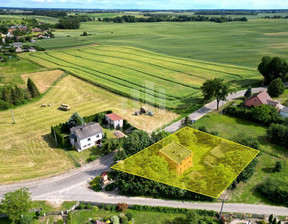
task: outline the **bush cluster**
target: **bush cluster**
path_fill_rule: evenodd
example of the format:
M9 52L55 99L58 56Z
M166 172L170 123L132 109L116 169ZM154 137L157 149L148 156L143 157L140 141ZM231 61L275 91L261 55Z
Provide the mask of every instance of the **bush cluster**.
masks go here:
M288 118L284 118L279 114L277 109L272 106L268 105L262 105L255 107L250 108L242 106L236 106L232 105L226 108L225 107L225 112L230 115L244 119L249 120L266 125L270 125L272 123L284 124L284 125L288 126Z
M288 200L287 202L288 194L288 182L283 179L280 177L272 176L267 179L260 185L258 186L258 190L266 197L272 201L278 203L284 204L284 205L288 206Z
M267 131L267 135L268 135L271 141L276 143L282 145L287 148L288 146L288 126L279 124L271 124Z

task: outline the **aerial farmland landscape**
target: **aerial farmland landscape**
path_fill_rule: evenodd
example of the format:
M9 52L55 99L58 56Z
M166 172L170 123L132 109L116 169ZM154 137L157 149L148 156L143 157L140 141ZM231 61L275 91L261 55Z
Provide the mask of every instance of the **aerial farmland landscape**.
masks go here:
M12 1L4 0L0 5L0 224L85 224L89 223L138 224L216 224L221 223L244 224L288 224L288 47L287 43L288 3L280 1L198 1L125 1L33 0Z

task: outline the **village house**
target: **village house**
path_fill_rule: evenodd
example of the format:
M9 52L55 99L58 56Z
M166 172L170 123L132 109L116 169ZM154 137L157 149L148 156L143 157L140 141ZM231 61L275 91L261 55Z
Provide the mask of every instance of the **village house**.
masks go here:
M15 48L22 47L22 42L16 42L12 43L12 46Z
M43 30L39 28L34 28L30 31L35 32L41 32Z
M17 47L15 51L16 53L20 53L24 51L23 50L21 47Z
M71 135L70 136L70 142L73 147L74 145L78 152L80 152L84 150L95 146L101 144L101 140L103 139L104 133L103 135L103 130L99 123L93 122L91 122L86 124L71 128L70 131Z
M254 94L250 97L245 100L245 106L250 107L254 106L259 106L264 104L266 105L270 105L278 109L279 109L280 104L279 102L272 99L269 94L265 91L261 91L258 93Z
M116 114L114 113L110 113L112 114L106 114L105 116L106 120L108 123L108 125L110 125L114 127L114 129L121 128L123 127L123 118L122 118Z
M160 150L159 151L159 156L164 157L167 162L168 162L169 166L169 168L174 170L178 173L176 174L180 174L182 173L188 169L193 166L192 160L193 156L193 152L185 147L179 143L175 142L171 143Z
M288 107L284 106L280 111L280 115L284 117L288 117Z

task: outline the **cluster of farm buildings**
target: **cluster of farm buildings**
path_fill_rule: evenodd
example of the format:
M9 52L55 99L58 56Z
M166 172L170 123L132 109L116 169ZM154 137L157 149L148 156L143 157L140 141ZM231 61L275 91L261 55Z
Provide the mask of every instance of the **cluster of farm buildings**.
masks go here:
M266 105L270 105L276 108L283 117L288 117L288 107L287 107L283 105L279 102L275 100L272 99L269 94L265 91L261 91L261 92L255 94L245 100L245 106L250 107L254 106Z
M80 152L84 150L101 144L101 141L104 137L104 133L102 128L99 123L94 122L90 122L76 127L72 127L70 130L70 142L72 146L73 146ZM110 113L105 115L105 118L109 126L114 128L115 129L119 129L123 127L123 118L114 113ZM122 138L126 136L123 133L119 131L115 131L114 134L117 138Z

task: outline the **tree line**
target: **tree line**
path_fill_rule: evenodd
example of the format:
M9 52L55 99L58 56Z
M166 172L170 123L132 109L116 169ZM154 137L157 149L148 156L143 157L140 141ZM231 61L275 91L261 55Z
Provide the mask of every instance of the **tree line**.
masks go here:
M199 16L201 15L195 16L189 16L181 15L177 16L161 15L146 14L144 15L149 16L148 18L144 17L137 17L129 15L119 16L112 18L98 18L99 21L108 22L121 23L126 22L126 23L147 22L165 22L163 21L170 22L181 22L196 21L209 21L219 23L229 22L236 21L241 21L245 22L249 20L245 17L236 18L228 17L215 17Z
M39 90L37 88L34 82L29 78L28 77L27 85L27 89L24 89L20 88L16 85L12 86L13 85L5 85L0 87L0 110L4 110L14 107L12 106L17 106L21 105L25 103L33 98L40 96Z

